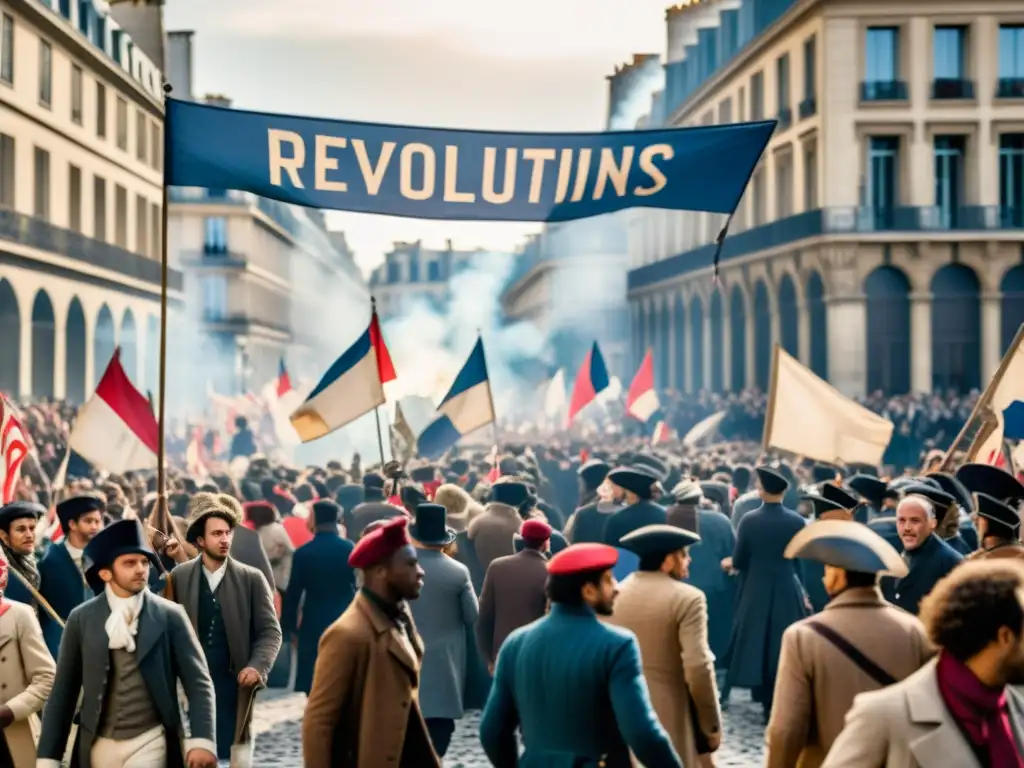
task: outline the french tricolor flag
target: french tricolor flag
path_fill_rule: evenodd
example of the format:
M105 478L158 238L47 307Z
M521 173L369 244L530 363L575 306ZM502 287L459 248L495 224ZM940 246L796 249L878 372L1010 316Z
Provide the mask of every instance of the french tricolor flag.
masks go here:
M294 389L283 357L279 361L279 371L277 380L276 391L277 397L280 398Z
M587 354L576 376L566 424L571 425L576 415L585 407L595 399L598 394L608 387L610 381L604 359L596 340L591 349Z
M303 443L318 439L346 425L386 402L382 385L396 379L396 373L382 334L376 310L372 309L369 327L333 364L303 402L290 416L290 421Z
M642 422L646 422L660 409L660 403L654 385L653 355L652 350L648 349L628 391L626 407L629 414Z
M99 469L114 473L157 468L159 429L149 401L131 383L120 362L120 348L114 353L92 397L78 412L68 442L68 454L59 474L62 481L71 451Z

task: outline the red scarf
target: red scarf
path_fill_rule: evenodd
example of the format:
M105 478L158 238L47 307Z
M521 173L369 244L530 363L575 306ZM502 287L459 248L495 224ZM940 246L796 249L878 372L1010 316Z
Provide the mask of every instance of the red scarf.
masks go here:
M936 666L938 687L943 701L974 747L987 754L991 768L1024 768L1024 759L1018 754L1012 730L1006 697L1005 689L994 690L982 684L967 666L943 651Z

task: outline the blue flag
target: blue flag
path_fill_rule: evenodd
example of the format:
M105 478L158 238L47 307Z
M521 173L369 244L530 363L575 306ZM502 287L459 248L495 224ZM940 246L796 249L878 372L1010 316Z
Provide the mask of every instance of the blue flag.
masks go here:
M553 134L470 131L377 124L250 112L168 99L166 117L167 144L166 181L168 185L242 190L300 206L430 219L513 221L568 221L638 207L732 214L775 127L774 121L728 125L618 132Z

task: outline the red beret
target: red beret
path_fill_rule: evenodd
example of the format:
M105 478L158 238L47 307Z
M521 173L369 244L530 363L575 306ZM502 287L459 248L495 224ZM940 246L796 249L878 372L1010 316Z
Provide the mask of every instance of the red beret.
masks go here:
M552 531L552 527L540 519L528 519L522 523L520 534L523 539L528 539L534 541L544 541L550 538Z
M591 571L600 571L612 568L618 561L618 550L611 546L595 543L581 543L570 546L558 553L549 561L547 569L550 575L571 575Z
M372 567L390 556L399 549L410 544L410 540L407 532L408 518L404 516L397 516L361 538L356 545L349 557L349 565L358 569L364 569Z

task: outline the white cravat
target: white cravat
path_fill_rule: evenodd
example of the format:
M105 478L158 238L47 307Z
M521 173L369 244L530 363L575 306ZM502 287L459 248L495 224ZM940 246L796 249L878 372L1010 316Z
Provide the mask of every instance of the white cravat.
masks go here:
M108 648L113 649L123 649L129 652L134 652L136 646L135 639L138 629L138 619L143 606L144 595L140 593L128 598L122 598L114 594L110 585L106 584L105 593L111 613L105 624L105 629L108 635Z
M64 543L70 557L77 567L82 571L82 561L84 553L84 550L74 547L68 543Z
M203 564L203 572L211 592L215 592L223 579L226 572L226 563L214 571L210 571Z

